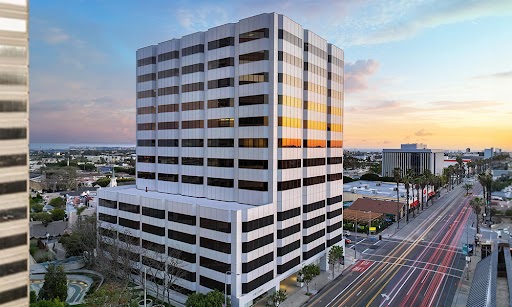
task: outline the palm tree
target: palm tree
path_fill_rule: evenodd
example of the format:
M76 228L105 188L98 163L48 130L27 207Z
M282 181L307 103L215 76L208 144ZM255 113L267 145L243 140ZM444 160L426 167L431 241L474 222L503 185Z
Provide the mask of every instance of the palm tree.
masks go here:
M481 209L484 204L484 200L482 198L476 197L477 198L473 198L470 202L470 205L472 208L476 216L476 226L477 234L480 233L479 222L479 216L481 212Z
M406 221L408 224L409 220L410 202L410 192L411 182L413 175L413 171L410 169L408 169L404 177L403 176L403 181L406 191Z
M461 183L462 175L465 173L464 168L464 163L461 155L458 155L456 158L457 163L459 171L458 176L458 181L459 185Z
M418 203L417 208L417 212L419 215L420 211L419 201L420 193L420 178L419 176L414 179L414 187L416 190L416 194Z
M487 213L489 217L489 221L491 218L490 206L491 196L491 191L493 180L493 176L489 173L482 173L478 175L478 178L479 182L482 186L483 188L483 193L485 204L485 213Z
M431 171L427 169L425 169L423 175L425 179L425 186L430 188L431 187L433 186L433 175ZM427 198L426 205L428 208L428 199L429 201L428 190L430 189L427 189L427 193L426 200Z
M464 184L464 188L466 191L466 197L469 193L469 190L472 189L473 185L469 183L465 183L467 184Z
M419 176L419 183L421 190L421 209L423 212L424 208L424 191L427 184L427 179L424 175L420 175L422 176Z
M399 185L401 178L401 169L399 168L394 168L393 172L395 183L396 181L397 187L396 185L397 199L397 206L398 210L397 219L397 228L399 228L400 212L399 195Z

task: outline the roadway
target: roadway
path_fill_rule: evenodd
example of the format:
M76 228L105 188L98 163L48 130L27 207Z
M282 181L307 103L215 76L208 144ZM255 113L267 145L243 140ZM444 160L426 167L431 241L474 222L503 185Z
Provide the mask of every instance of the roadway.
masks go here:
M309 301L308 306L398 306L402 307L415 306L450 306L459 282L465 275L465 259L462 253L462 243L472 242L475 234L474 228L470 227L474 217L469 204L470 196L465 196L465 191L460 184L450 192L445 194L413 219L389 239L384 237L382 241L367 241L366 248L357 262L345 276L334 281Z

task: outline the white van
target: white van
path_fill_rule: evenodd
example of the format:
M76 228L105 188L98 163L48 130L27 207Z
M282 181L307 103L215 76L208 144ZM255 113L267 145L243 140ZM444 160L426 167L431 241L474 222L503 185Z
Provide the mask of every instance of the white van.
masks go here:
M345 238L346 236L350 236L351 235L350 231L346 230L345 229L344 234Z

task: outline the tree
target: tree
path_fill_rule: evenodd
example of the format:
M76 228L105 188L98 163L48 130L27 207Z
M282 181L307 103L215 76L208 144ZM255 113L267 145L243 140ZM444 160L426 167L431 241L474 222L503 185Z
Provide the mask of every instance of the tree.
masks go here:
M54 207L59 208L65 207L66 203L65 200L60 197L57 197L50 200L49 204Z
M425 175L424 173L423 175L419 176L419 183L421 190L421 209L423 212L424 208L424 199L425 187L427 186L428 180Z
M420 191L420 177L416 177L414 180L414 187L416 190L416 194L418 203L417 208L417 212L419 215L420 209L419 203Z
M404 186L406 190L406 221L408 224L409 220L410 202L410 193L411 183L413 176L413 171L410 169L408 169L405 175L402 180L403 180Z
M343 248L340 246L334 245L329 251L328 258L328 262L331 266L332 264L332 275L334 279L334 269L336 264L339 264L343 256Z
M367 174L363 174L360 178L360 180L374 181L378 181L382 179L381 178L379 175L372 173L365 173Z
M214 289L216 290L211 291L206 294L198 293L191 294L188 298L185 305L187 307L219 307L223 306L224 302L224 294L219 291L220 290ZM229 306L229 301L228 304Z
M51 216L53 221L57 221L64 220L66 214L64 210L60 208L55 208L55 209L51 211Z
M285 301L287 297L286 290L280 290L273 292L268 299L267 306L272 307L278 307L281 303Z
M470 201L470 205L474 212L476 216L476 227L477 233L480 233L479 224L479 216L481 212L481 209L484 204L484 202L482 198L476 197Z
M399 168L394 168L393 172L395 183L396 181L397 187L396 185L397 201L398 212L397 217L397 228L399 228L400 212L399 195L399 184L401 180L401 169Z
M41 300L30 304L30 307L64 307L67 305L64 303L57 299L52 299L54 300Z
M38 213L34 213L32 216L33 220L36 221L41 221L44 226L47 227L53 220L52 216L49 214L45 212L42 212Z
M300 271L299 270L302 281L306 284L307 290L307 294L310 294L309 289L309 285L314 278L318 275L320 274L320 269L318 265L314 264L309 264L311 265L304 266Z
M83 256L85 262L90 265L94 263L93 259L94 251L97 245L97 231L98 233L96 216L89 216L80 223L76 223L71 227L71 231L69 235L62 236L59 242L62 243L66 250L66 254L69 256Z
M136 298L134 298L132 291L128 288L115 283L107 283L109 284L104 284L101 288L91 294L88 295L85 302L87 306L96 307L101 307L108 306L112 307L131 306L137 306Z
M54 264L50 264L47 269L47 271L45 274L45 280L43 286L39 292L38 299L41 300L52 300L57 299L62 302L66 301L68 293L67 282L67 278L62 265L56 266Z
M30 304L35 303L36 303L37 299L37 295L36 291L32 290L30 292Z
M472 189L473 185L469 183L465 183L467 184L464 184L464 188L466 191L466 195L470 194L469 193L469 190Z
M480 183L483 189L483 193L485 206L485 212L488 213L489 219L490 221L491 217L491 213L489 209L491 199L491 195L493 179L492 175L489 173L482 173L478 175L479 184Z

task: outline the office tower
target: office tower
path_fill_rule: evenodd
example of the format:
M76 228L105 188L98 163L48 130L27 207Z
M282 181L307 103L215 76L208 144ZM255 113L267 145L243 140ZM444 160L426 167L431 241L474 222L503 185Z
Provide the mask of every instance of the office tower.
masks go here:
M401 172L401 176L405 176L406 172L410 169L416 174L422 174L426 169L430 170L433 175L441 175L444 167L444 153L442 149L428 149L425 144L401 144L401 149L383 149L382 177L394 177L394 168L400 168Z
M28 257L29 253L28 238L28 103L28 6L27 0L0 0L0 306L28 306Z
M123 236L128 232L142 247L151 246L160 252L180 250L187 274L178 280L178 293L173 294L172 300L184 302L187 294L218 289L223 292L226 279L233 306L246 306L265 293L279 288L279 282L295 274L304 264L319 263L322 270L327 268L326 254L331 246L342 243L342 189L343 51L285 16L274 13L260 15L142 48L137 51L137 177L136 186L101 189L99 195L98 217L106 228L116 227Z

